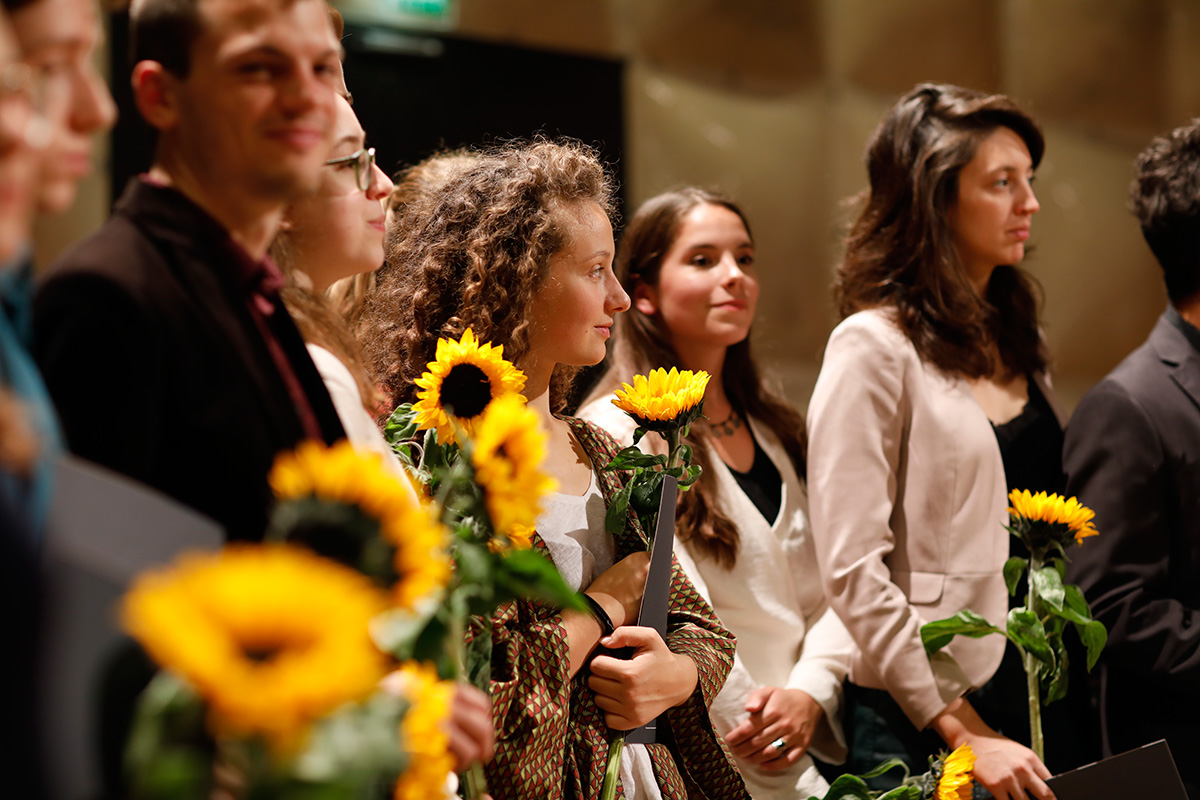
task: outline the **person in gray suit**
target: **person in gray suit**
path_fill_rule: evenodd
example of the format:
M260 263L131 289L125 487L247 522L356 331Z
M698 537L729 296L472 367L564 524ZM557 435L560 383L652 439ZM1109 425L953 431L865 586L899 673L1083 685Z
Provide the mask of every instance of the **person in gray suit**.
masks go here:
M1137 158L1131 201L1146 240L1162 268L1170 302L1146 341L1083 397L1066 430L1064 457L1068 492L1095 510L1098 537L1072 553L1067 577L1082 587L1095 615L1109 630L1108 644L1101 658L1099 708L1105 756L1165 737L1170 745L1191 798L1200 798L1200 722L1190 713L1200 698L1200 556L1200 118L1156 140Z

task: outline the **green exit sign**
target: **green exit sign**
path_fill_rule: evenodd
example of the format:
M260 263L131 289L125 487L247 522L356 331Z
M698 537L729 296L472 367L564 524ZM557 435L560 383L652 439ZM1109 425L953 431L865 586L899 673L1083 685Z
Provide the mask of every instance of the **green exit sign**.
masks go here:
M394 0L394 8L399 14L441 20L447 20L453 18L452 0Z
M331 0L347 20L370 25L390 26L401 29L426 30L440 32L453 31L457 25L459 0Z

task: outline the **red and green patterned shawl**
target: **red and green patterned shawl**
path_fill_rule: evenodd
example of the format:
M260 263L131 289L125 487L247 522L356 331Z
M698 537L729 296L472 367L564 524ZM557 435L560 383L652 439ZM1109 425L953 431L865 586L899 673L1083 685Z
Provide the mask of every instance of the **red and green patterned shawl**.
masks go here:
M491 688L497 742L495 758L486 766L489 790L496 800L529 800L545 798L598 798L602 786L609 731L585 681L585 669L570 680L567 641L558 610L530 601L521 601L501 607L496 613ZM672 568L667 643L672 652L688 655L697 665L698 688L687 702L666 712L669 730L666 744L647 745L664 800L749 798L733 760L711 724L707 709L721 688L733 661L735 641L675 563ZM613 439L594 424L573 418L565 418L593 465L607 463L619 448ZM632 514L623 532L615 537L617 560L648 548L648 541ZM625 482L628 473L598 472L599 483L607 503ZM535 535L534 544L548 555L544 543Z

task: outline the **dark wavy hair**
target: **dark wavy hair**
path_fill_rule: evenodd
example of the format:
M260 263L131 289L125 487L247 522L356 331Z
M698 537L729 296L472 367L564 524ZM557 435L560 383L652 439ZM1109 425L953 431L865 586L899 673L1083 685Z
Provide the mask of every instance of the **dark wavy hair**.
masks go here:
M373 364L393 405L416 400L414 382L434 358L438 337L459 338L469 326L480 340L504 345L504 356L518 365L529 349L529 312L552 258L570 244L570 232L559 209L566 203L594 202L611 217L613 213L613 185L593 150L577 142L540 140L529 143L512 143L479 155L478 162L437 189L417 213L405 213L389 247L388 267L379 277L379 286L367 312L364 334ZM551 404L560 411L576 369L560 364L551 385Z
M850 230L834 286L835 301L842 318L866 308L894 307L898 323L923 360L948 373L972 377L992 375L1000 365L1015 375L1044 370L1046 362L1038 327L1039 287L1029 274L1015 265L999 265L991 275L986 297L979 297L968 282L953 242L947 215L957 197L959 171L972 160L980 143L999 128L1009 128L1024 140L1036 168L1044 154L1044 139L1036 123L1009 98L949 85L921 84L901 98L886 115L868 143L866 159L870 183L862 210ZM998 352L1001 364L993 363L992 344Z
M645 202L631 218L622 235L617 258L617 276L631 298L639 285L658 286L663 260L677 239L682 219L696 207L708 204L721 206L737 214L749 235L752 231L744 213L736 203L724 195L701 188L689 187L662 194ZM727 348L722 373L722 385L736 412L759 420L778 437L799 475L805 475L806 436L803 417L766 386L751 351L750 336ZM735 563L740 541L738 526L716 504L716 476L706 463L711 434L706 424L693 425L689 437L696 463L702 465L702 473L693 490L680 495L678 530L682 539L728 568ZM656 368L685 367L670 342L670 333L658 318L641 313L635 305L617 318L611 366L589 397L589 401L608 395L635 374Z
M1164 136L1156 137L1136 159L1136 173L1130 187L1131 207L1140 224L1144 237L1163 270L1165 283L1171 302L1177 304L1200 292L1200 117Z

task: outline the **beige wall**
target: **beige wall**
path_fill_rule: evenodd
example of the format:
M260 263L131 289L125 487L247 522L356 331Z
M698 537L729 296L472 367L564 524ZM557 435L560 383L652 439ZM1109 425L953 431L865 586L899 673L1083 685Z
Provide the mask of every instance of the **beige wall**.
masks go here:
M805 406L828 332L834 323L828 290L841 231L850 212L842 201L865 186L862 146L893 98L921 80L944 81L1010 93L1042 122L1049 144L1036 186L1043 206L1034 224L1035 253L1025 262L1046 288L1044 328L1054 359L1056 381L1068 406L1142 339L1165 302L1159 274L1124 203L1133 158L1150 137L1200 114L1200 4L1192 0L461 0L458 32L481 38L627 59L628 195L634 204L681 182L718 186L742 200L754 225L764 286L756 340L797 404ZM100 223L107 205L107 185L99 178L85 195L80 212L43 228L38 247L41 260Z
M1200 113L1200 4L1190 0L588 0L462 0L459 29L473 36L627 58L629 196L634 204L681 182L720 186L744 202L754 225L764 288L756 340L799 406L806 404L833 317L828 288L839 251L838 240L850 212L843 200L865 187L862 146L895 97L921 80L952 82L1011 94L1043 124L1049 144L1036 186L1043 207L1034 224L1035 253L1025 262L1045 288L1044 328L1054 360L1054 378L1068 407L1143 338L1166 301L1159 274L1125 205L1133 158L1151 137Z

